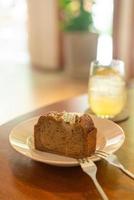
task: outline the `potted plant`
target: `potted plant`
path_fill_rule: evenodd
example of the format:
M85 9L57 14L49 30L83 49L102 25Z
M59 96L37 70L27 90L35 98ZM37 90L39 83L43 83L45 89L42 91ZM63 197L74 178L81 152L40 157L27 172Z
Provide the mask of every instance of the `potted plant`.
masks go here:
M94 2L90 0L59 0L60 5L61 21L61 25L63 32L63 44L64 44L63 48L64 62L66 71L71 75L75 77L78 77L83 78L88 77L89 67L90 62L95 59L96 59L97 47L97 43L98 35L95 31L93 24L93 20L91 7ZM90 4L86 7L89 7L87 11L85 7L85 2Z

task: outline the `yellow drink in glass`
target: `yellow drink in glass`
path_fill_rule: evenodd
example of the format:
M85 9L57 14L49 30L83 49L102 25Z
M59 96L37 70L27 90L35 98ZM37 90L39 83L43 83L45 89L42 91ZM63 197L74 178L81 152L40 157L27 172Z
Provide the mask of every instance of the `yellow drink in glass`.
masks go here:
M124 107L124 106L126 102L126 95L125 82L124 80L116 70L109 67L110 68L104 68L99 67L95 74L90 77L89 84L89 103L92 110L97 116L108 118L111 118L120 113Z

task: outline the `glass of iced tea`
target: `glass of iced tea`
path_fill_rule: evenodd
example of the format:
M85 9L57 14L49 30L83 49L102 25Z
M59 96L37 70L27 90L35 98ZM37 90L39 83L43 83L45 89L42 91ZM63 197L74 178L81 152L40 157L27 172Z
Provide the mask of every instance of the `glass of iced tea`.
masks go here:
M126 92L125 75L124 62L120 60L112 60L108 65L104 65L102 64L98 61L94 61L91 63L90 72L89 85L88 90L89 104L92 111L98 116L104 118L112 118L119 114L123 109L125 105L126 101Z

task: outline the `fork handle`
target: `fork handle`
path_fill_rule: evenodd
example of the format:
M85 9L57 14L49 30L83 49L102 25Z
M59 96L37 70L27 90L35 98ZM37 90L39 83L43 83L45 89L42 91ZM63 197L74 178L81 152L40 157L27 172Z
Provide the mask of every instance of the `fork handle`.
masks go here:
M127 169L126 170L123 166L119 168L127 175L131 178L134 179L134 174L128 170Z
M93 181L97 189L103 200L109 200L107 196L103 190L101 186L97 180L96 178L92 178Z

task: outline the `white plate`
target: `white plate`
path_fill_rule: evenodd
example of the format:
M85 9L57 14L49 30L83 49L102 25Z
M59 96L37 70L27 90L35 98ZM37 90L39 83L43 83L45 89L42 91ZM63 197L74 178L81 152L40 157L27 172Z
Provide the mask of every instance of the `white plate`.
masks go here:
M25 121L19 124L14 128L12 130L9 136L9 139L10 143L15 150L24 155L34 160L38 161L52 165L59 166L67 166L65 167L74 166L78 166L79 164L76 159L71 158L58 155L50 153L42 152L34 149L33 146L32 141L27 138L29 138L33 136L34 128L34 126L37 122L39 117L35 117ZM109 153L112 153L116 151L120 148L123 143L125 139L125 136L123 131L122 128L113 122L109 120L103 119L98 118L94 116L92 116L92 118L97 129L97 143L96 148L99 149L104 150ZM90 158L94 161L97 161L99 157L93 156Z

